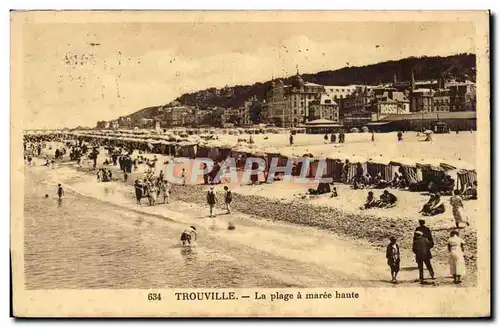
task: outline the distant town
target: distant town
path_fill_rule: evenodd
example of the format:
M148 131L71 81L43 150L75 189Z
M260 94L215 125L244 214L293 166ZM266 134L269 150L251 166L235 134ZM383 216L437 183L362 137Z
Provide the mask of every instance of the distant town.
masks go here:
M412 70L410 80L399 81L395 73L392 83L381 83L377 85L322 85L305 81L298 70L286 85L282 79L272 79L264 99L260 100L255 96L248 98L243 105L229 108L217 107L201 108L174 101L156 108L151 117L134 120L129 117L121 117L115 120L97 122L96 129L170 128L181 127L249 127L259 124L284 128L304 128L309 133L318 133L329 132L340 129L365 128L377 131L410 130L429 128L439 128L468 130L476 128L476 84L468 79L450 79L443 75L437 79L423 80L416 79ZM218 96L230 97L234 96L231 88L226 87L221 89L210 89Z

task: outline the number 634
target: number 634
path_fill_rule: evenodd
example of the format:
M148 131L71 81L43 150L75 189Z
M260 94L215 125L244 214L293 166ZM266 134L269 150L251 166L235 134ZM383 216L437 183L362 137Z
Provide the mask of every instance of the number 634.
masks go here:
M161 298L161 293L149 293L148 296L148 300L151 301L159 301L163 298Z

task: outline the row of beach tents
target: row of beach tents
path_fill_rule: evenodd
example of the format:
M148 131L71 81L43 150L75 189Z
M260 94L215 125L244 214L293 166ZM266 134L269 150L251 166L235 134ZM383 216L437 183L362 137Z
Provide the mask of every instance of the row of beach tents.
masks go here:
M76 139L91 143L136 149L147 152L191 158L209 158L215 161L222 161L229 157L238 158L257 157L265 160L267 169L269 168L273 159L278 161L278 167L285 167L290 159L298 163L301 158L309 157L309 165L308 176L315 176L321 159L327 164L323 169L323 177L331 178L339 183L342 179L344 165L349 161L348 180L352 179L356 174L358 163L363 169L364 173L373 176L380 175L385 181L391 181L397 172L403 175L410 184L423 182L437 181L445 175L450 175L456 181L459 190L471 185L477 178L475 167L462 160L442 160L434 158L418 159L405 157L395 158L374 157L370 158L350 155L339 152L317 155L310 153L297 153L293 146L280 148L274 147L261 148L241 141L236 144L229 144L217 139L198 135L187 138L172 134L164 135L139 134L131 135L122 135L125 133L91 133L71 132L57 135L68 139Z

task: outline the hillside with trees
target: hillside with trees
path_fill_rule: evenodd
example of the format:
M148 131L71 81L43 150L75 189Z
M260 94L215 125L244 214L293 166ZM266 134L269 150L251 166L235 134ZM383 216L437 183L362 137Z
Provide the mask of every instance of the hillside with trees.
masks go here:
M475 81L476 75L476 55L464 53L445 57L411 57L395 61L390 61L358 67L345 67L337 70L320 72L312 74L302 74L303 81L326 85L337 85L364 84L371 85L392 82L395 74L398 81L410 80L412 69L417 80L437 79L439 76L443 75L450 79L462 80L467 79ZM181 95L175 100L184 105L196 106L202 109L213 107L221 107L226 108L242 106L246 100L254 96L259 100L263 100L270 87L271 80L264 82L257 82L252 85L238 85L219 89L211 88ZM157 107L150 107L141 110L129 116L134 120L141 118L149 118L157 112ZM289 83L292 77L283 79L285 84Z

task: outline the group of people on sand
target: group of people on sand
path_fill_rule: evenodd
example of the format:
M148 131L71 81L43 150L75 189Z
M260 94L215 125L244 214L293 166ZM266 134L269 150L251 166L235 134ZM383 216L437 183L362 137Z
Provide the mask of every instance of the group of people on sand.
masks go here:
M469 226L469 218L464 208L464 200L461 195L459 190L454 190L453 196L451 196L449 201L452 208L452 212L454 217L455 223L457 228L461 228L464 224ZM437 193L432 193L427 203L423 207L419 213L425 216L433 216L444 213L446 211L444 202L442 201L441 196Z
M418 268L419 274L418 282L424 285L424 264L428 271L432 280L435 280L435 273L431 262L432 256L431 250L434 246L434 242L430 228L425 225L425 219L419 219L419 225L414 231L412 248ZM459 284L463 281L461 279L466 273L466 268L464 255L465 245L464 240L460 238L458 230L452 230L447 243L447 247L449 259L450 274L453 278L454 284ZM400 270L401 260L401 252L395 236L390 236L390 242L386 248L386 255L387 263L390 268L391 273L392 283L397 283L397 276Z
M396 196L387 190L384 190L379 199L376 199L373 192L369 191L366 201L359 209L364 210L374 208L390 208L395 206L398 200ZM455 222L457 228L461 228L464 224L469 226L469 219L464 209L464 203L459 190L455 190L453 195L449 200L452 210ZM434 216L445 212L445 205L438 193L430 194L430 198L423 206L419 212L424 216Z
M163 198L163 203L168 204L170 199L171 191L170 183L165 178L161 170L159 176L155 176L154 173L148 173L145 178L141 181L138 177L134 183L135 194L136 196L137 204L141 205L142 198L147 198L150 206L153 206L157 204L157 200L161 195Z
M364 204L359 209L364 210L374 208L390 208L396 206L396 204L398 200L396 196L392 193L385 189L378 199L375 198L373 191L369 191L368 194L367 198Z
M97 171L96 176L98 181L103 182L109 182L113 180L113 175L111 170L109 169L101 168Z
M337 143L337 139L338 141L338 143L345 143L345 133L342 131L340 131L337 137L337 133L331 133L330 136L327 132L324 136L324 140L326 141L330 140L330 143Z
M361 163L356 163L355 167L355 173L353 177L349 178L349 174L351 163L347 159L343 165L342 178L345 184L350 184L353 189L357 189L374 188L378 189L393 188L405 188L408 186L408 182L402 173L395 172L392 180L384 180L380 172L373 176L368 173L365 174L363 167Z
M215 214L215 207L218 202L214 186L212 185L211 185L207 193L206 197L207 203L209 206L210 212L209 216L214 218ZM227 214L231 214L232 193L229 189L229 187L228 186L224 186L224 200L225 208L227 212Z

